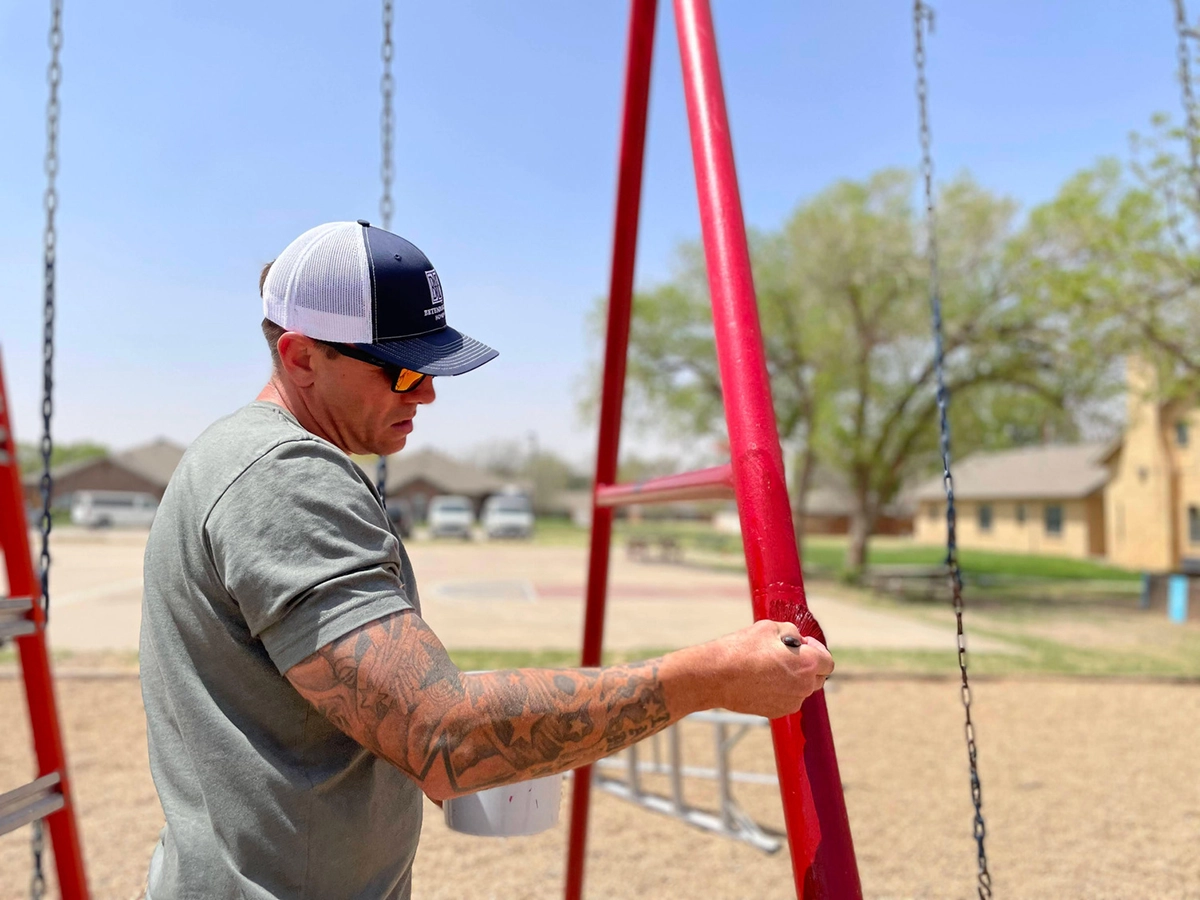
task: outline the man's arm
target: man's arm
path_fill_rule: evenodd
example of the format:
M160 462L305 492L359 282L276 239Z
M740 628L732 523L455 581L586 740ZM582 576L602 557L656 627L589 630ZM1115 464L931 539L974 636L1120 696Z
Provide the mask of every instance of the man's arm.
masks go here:
M799 650L786 647L778 640L783 633L798 634L794 626L764 621L727 638L644 662L593 669L516 669L464 675L450 660L441 642L415 612L404 611L368 624L329 644L285 673L292 685L340 729L411 776L433 800L441 799L576 768L621 750L696 710L722 706L774 716L794 711L832 669L832 659L819 643L809 638Z

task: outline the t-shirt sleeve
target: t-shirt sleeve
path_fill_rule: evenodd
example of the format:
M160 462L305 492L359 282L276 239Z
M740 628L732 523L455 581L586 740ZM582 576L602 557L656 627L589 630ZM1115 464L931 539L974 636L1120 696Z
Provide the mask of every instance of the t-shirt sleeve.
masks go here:
M400 548L376 497L347 457L315 440L285 442L254 462L226 491L207 518L206 533L216 571L244 617L251 634L260 639L281 674L340 636L393 612L412 608L402 582Z

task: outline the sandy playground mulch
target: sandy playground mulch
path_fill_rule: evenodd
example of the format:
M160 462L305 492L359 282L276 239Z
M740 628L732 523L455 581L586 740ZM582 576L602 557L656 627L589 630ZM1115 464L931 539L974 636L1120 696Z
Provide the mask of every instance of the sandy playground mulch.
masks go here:
M975 694L989 853L997 898L1200 898L1200 685L1050 680L981 681ZM957 687L949 680L834 679L829 702L865 895L871 898L973 898L974 850ZM147 768L144 723L136 677L61 678L59 688L93 894L99 900L134 900L162 819ZM782 898L793 896L786 852L771 856L597 793L594 798L586 896L597 898ZM429 804L416 868L414 895L418 900L561 897L567 809L557 829L529 839L485 840L450 833ZM0 734L0 791L28 780L31 765L18 680L0 678L0 709L10 713ZM0 840L0 900L25 898L30 870L28 828ZM759 822L781 828L781 809L773 787L735 785L736 796ZM768 733L763 728L747 736L734 755L737 768L770 772L772 759ZM686 735L689 764L711 765L711 735L706 726L690 726ZM701 781L687 787L694 805L715 808L715 791Z

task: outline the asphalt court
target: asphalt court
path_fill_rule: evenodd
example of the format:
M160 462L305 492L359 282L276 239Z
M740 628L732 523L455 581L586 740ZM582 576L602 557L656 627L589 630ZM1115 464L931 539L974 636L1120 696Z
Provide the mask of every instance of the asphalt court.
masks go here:
M503 649L574 649L581 641L587 548L516 543L472 543L416 541L407 545L418 579L423 615L448 647ZM656 563L628 560L618 549L612 559L604 645L612 649L672 648L700 642L746 626L751 620L748 586L744 574L675 563ZM145 531L60 529L52 537L50 643L56 652L137 651ZM835 652L838 647L893 649L951 649L955 646L952 619L944 627L815 593L807 598ZM1014 649L998 640L974 639L973 652L1005 652Z

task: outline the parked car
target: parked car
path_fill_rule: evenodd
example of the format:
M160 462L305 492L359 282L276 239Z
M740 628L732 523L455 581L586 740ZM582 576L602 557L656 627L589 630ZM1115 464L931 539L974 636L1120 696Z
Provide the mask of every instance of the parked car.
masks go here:
M438 495L430 500L427 511L427 523L431 537L457 536L466 539L470 539L475 521L472 503L468 497L453 495Z
M147 493L126 491L84 490L75 493L71 508L71 520L73 524L94 528L115 526L136 527L148 527L153 521L159 501L152 495Z
M502 494L489 497L484 504L480 520L487 539L506 538L518 538L527 539L533 537L534 523L534 516L529 499L522 494Z
M404 499L388 501L386 505L387 515L401 538L407 538L411 535L413 518L410 503Z

